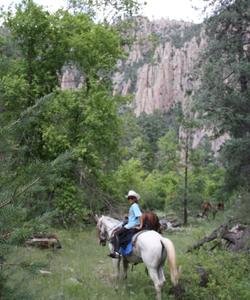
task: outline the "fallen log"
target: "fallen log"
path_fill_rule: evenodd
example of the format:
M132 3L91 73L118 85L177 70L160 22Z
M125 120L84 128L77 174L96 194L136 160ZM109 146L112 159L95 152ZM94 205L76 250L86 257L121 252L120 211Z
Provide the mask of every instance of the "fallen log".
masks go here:
M42 249L55 248L57 249L62 248L61 244L56 235L46 235L48 236L42 235L35 235L37 236L33 236L30 240L29 238L25 243L26 246L30 246L37 247Z
M188 252L190 252L196 249L198 249L206 243L207 243L217 238L223 234L227 229L227 225L225 223L218 228L213 231L210 235L205 237L201 240L199 241L195 244L190 247L187 251Z
M162 230L167 230L172 231L179 230L179 228L181 225L181 223L175 218L176 219L171 218L173 219L167 218L160 218L159 220L161 227Z
M250 231L250 227L243 225L238 224L231 229L228 229L228 225L227 224L223 224L213 231L210 235L205 237L190 247L186 252L190 252L196 249L198 249L205 244L212 241L217 239L221 241L222 240L223 241L224 239L224 246L227 250L236 251L249 251ZM219 242L213 246L210 250L212 250L216 248L222 242Z

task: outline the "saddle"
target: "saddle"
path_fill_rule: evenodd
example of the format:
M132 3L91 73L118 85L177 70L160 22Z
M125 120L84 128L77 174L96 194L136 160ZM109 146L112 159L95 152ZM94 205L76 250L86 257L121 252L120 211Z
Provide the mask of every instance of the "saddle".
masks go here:
M160 223L158 217L154 212L148 211L149 212L144 212L142 216L142 231L141 229L138 233L138 230L132 229L128 232L123 235L125 236L120 237L120 247L119 251L122 255L126 256L131 254L132 251L137 239L140 234L146 231L150 230L154 230L160 233L161 233ZM125 222L123 222L124 226Z

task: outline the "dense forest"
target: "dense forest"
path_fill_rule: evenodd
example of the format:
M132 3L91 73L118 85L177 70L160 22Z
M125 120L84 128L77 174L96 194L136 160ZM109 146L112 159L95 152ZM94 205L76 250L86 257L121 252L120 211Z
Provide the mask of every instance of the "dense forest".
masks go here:
M95 15L102 5L102 1L68 1L69 8L51 13L31 0L24 0L20 5L16 5L15 10L1 11L0 44L0 190L0 264L4 261L6 253L16 245L22 245L26 239L36 233L48 233L53 228L65 229L84 228L92 224L94 213L122 213L128 208L125 196L130 188L141 193L141 205L144 210L155 210L166 214L172 212L185 225L200 211L202 202L224 203L226 208L234 207L232 218L244 224L249 224L250 201L250 56L250 6L247 0L229 0L205 1L214 11L205 21L208 46L202 54L194 75L199 77L199 87L191 92L189 110L183 111L181 106L175 105L168 111L156 111L150 115L142 114L136 118L132 108L133 95L125 97L113 94L111 77L116 68L117 60L125 57L124 46L128 41L120 34L138 12L138 1L110 1L109 16L97 21ZM199 128L212 128L214 138L226 133L229 137L217 153L212 152L210 135L206 137L195 149L191 148L194 131ZM83 83L82 88L62 90L60 84L63 73L68 66L74 66L82 73ZM0 272L0 297L4 279Z

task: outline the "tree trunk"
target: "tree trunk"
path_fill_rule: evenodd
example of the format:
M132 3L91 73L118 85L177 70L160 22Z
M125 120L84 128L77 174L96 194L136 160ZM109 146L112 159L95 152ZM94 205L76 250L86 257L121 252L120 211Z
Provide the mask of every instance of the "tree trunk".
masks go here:
M185 167L184 184L184 203L183 201L184 207L183 205L184 213L184 225L187 225L188 219L188 214L187 210L188 198L187 200L188 194L188 165L189 147L188 145L189 141L189 136L187 132L186 136L185 145Z

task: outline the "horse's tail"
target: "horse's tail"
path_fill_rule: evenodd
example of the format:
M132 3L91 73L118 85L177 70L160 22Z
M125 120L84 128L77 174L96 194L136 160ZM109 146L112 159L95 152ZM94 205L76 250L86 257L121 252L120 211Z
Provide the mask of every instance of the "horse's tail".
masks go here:
M170 270L171 281L175 287L178 284L179 274L176 263L176 256L175 249L174 245L171 240L162 237L161 240L162 244L166 250L167 251L167 255L168 263Z

